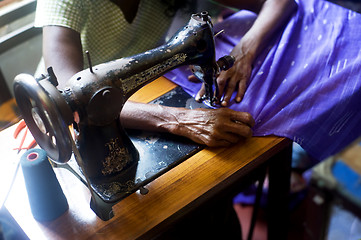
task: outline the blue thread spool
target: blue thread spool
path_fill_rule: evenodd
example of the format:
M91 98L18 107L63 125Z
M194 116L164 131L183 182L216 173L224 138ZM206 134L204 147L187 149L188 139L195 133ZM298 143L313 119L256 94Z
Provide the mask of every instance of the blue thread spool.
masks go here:
M59 183L45 151L41 149L30 149L22 155L20 160L31 209L34 218L39 221L50 221L55 219L68 210L68 203Z

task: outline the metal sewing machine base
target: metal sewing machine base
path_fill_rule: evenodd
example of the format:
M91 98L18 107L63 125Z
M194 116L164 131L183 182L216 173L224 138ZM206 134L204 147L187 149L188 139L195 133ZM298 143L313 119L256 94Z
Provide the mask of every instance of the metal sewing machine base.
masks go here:
M128 130L128 134L131 140L139 152L140 156L138 163L128 169L128 173L122 174L122 180L104 184L91 184L96 199L92 199L90 205L92 209L102 220L107 221L113 217L112 206L139 189L141 194L146 194L147 192L145 185L169 170L202 149L203 147L184 138L169 134L148 132L136 130ZM181 88L178 87L173 90L160 97L152 102L158 104L176 107L197 108L201 107L206 108L207 106L202 103L198 103ZM68 163L62 166L68 169L74 174L86 185L86 181L77 164L73 158Z

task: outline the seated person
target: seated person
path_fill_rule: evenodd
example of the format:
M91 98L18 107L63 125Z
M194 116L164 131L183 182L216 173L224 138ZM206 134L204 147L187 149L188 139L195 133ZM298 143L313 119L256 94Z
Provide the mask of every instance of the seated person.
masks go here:
M39 0L38 4L35 25L43 27L43 55L46 67L52 66L57 77L61 88L69 78L84 68L83 51L87 50L91 53L93 64L96 64L128 56L154 48L166 31L171 21L171 17L166 14L184 4L175 0L175 5L156 0L152 1L69 1L65 2L56 0L46 1ZM227 146L241 139L252 135L253 118L249 113L235 111L225 108L216 110L196 109L192 110L177 108L162 107L128 101L122 110L121 119L123 126L129 128L141 128L145 130L165 131L187 137L196 142L210 146ZM290 0L274 1L246 1L223 1L223 3L234 7L247 9L259 13L259 17L249 32L248 38L239 42L232 53L236 58L234 69L235 79L229 82L229 87L241 81L238 99L239 101L245 90L244 86L245 80L249 76L253 60L268 41L269 37L283 25L292 11L295 2ZM221 84L221 90L226 92L225 97L222 104L226 107L230 92ZM244 74L246 78L239 78ZM247 74L243 73L246 68Z
M45 67L52 67L59 82L59 88L63 87L67 80L85 67L83 51L87 50L91 53L93 65L116 59L133 55L153 48L157 46L170 25L172 18L168 14L183 6L186 1L137 0L131 1L111 0L80 1L38 0L35 25L43 28L43 55ZM204 144L208 146L229 146L243 138L252 136L252 129L254 122L252 115L243 111L235 111L228 108L210 109L191 109L177 108L148 104L144 104L127 101L120 115L123 127L156 131L164 131L186 137L197 143ZM256 58L268 44L273 35L281 30L294 10L296 5L293 0L245 0L241 1L219 1L226 5L241 9L246 9L258 15L257 19L242 40L235 45L231 53L236 60L232 69L219 76L218 80L220 87L222 100L221 105L225 107L229 105L232 93L237 86L236 102L241 101ZM213 223L204 222L205 228L214 237L209 229L220 230L221 236L230 239L238 239L239 234L239 224L235 215L232 211L231 199L226 199L226 203L217 204L218 214L230 213L225 221L219 220L213 228L209 226ZM198 221L194 227L202 227Z

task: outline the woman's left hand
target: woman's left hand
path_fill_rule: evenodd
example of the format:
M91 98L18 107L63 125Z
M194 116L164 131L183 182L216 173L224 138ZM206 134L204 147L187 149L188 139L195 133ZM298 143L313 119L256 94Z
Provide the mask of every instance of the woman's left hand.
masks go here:
M246 53L242 50L241 43L235 46L235 47L230 54L235 57L235 61L233 67L232 67L226 71L222 71L218 77L217 80L219 91L218 99L220 99L220 104L225 107L230 103L233 92L237 91L236 92L235 101L239 103L243 99L247 86L249 80L251 75L253 58L251 55Z
M231 100L232 95L235 90L237 93L235 99L236 102L240 102L243 98L247 87L248 81L251 75L253 58L252 54L246 53L242 48L242 42L238 43L229 55L235 56L235 61L233 67L232 67L226 71L222 71L217 78L217 82L219 89L219 93L217 97L220 101L219 102L223 107L227 106ZM201 96L203 96L205 92L204 83L201 88L196 97L196 100L199 100Z

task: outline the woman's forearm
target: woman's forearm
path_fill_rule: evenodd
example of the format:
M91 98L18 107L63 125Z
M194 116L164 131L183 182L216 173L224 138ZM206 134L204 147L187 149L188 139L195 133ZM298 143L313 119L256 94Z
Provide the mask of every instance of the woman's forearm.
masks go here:
M125 128L129 128L147 130L161 132L167 132L189 138L195 142L209 146L227 146L238 141L239 139L252 136L252 132L251 128L254 124L254 120L249 113L235 111L227 108L215 109L191 109L169 107L153 104L148 104L138 103L127 101L120 115L122 124Z
M291 14L293 13L297 6L293 0L266 0L263 4L258 14L258 16L250 30L245 34L240 43L242 46L242 50L244 53L247 52L255 59L259 53L266 45L275 32L287 22Z
M76 73L83 70L83 58L82 47L80 39L80 34L73 30L68 28L57 26L47 26L43 28L43 55L46 68L48 67L52 67L57 78L59 83L59 87L62 88L67 81Z
M297 6L294 0L245 0L241 1L231 0L225 0L221 3L231 5L231 6L252 11L258 14L258 16L249 30L241 39L232 50L230 54L235 57L235 61L233 67L226 71L221 72L217 79L219 91L218 99L221 99L221 106L227 106L231 100L234 91L236 91L235 101L239 102L242 100L247 88L248 82L251 76L252 71L252 67L256 58L265 48L269 43L271 38L286 24L290 16ZM198 95L202 96L205 92L201 90Z

